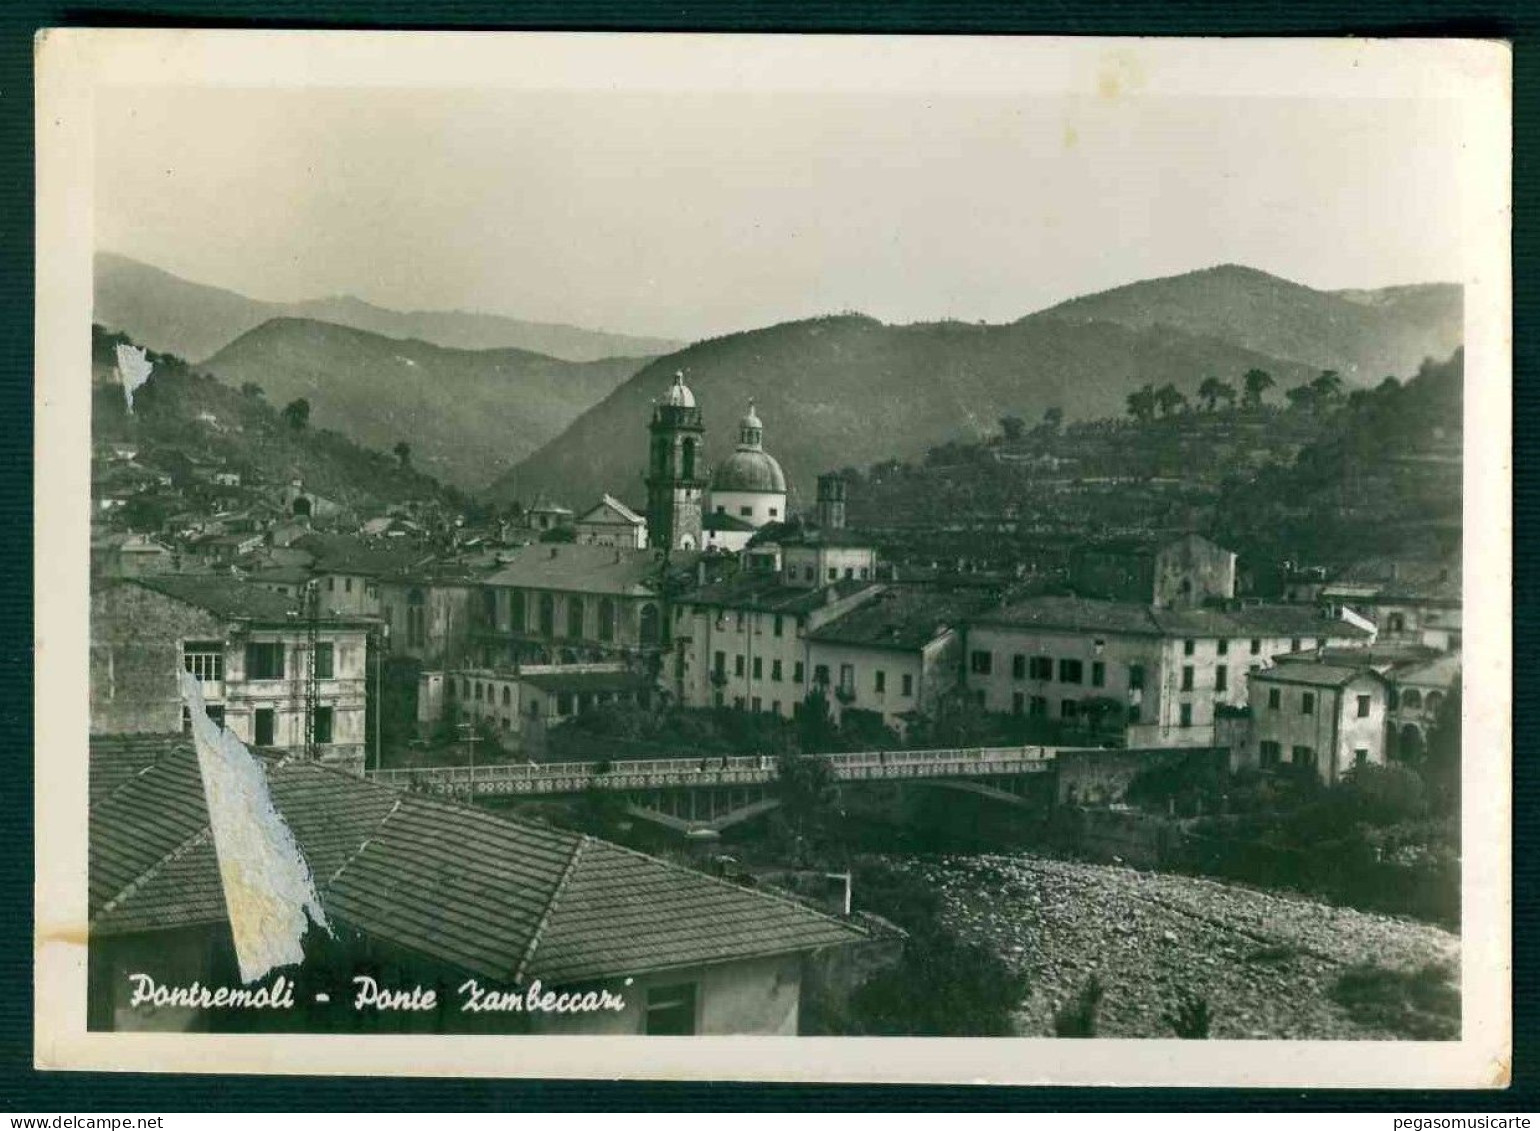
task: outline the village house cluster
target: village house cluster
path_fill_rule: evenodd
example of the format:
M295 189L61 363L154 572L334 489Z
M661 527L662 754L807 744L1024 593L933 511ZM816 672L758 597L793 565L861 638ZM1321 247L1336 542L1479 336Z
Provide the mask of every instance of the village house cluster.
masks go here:
M1095 764L1191 749L1225 750L1231 770L1312 773L1331 784L1358 767L1418 756L1461 676L1459 568L1378 560L1333 573L1293 568L1271 602L1237 592L1237 554L1197 534L1098 540L1077 549L1062 585L1027 587L885 561L874 538L847 524L847 481L821 474L811 506L798 506L753 403L739 421L733 453L709 469L701 410L681 375L662 393L646 423L644 505L608 493L581 511L542 497L511 516L479 524L419 502L364 516L293 481L275 487L243 482L218 466L185 469L194 505L158 537L116 529L112 516L137 492L168 487L120 446L98 453L99 531L94 543L91 641L93 1026L197 1027L208 1019L175 1007L149 1014L125 1002L129 969L166 981L229 978L233 959L178 673L198 679L211 716L268 762L276 803L325 883L320 898L379 973L439 986L445 1003L467 976L494 985L535 975L598 988L625 980L626 1009L545 1023L574 1031L796 1033L803 987L846 993L874 963L838 957L862 949L892 957L896 936L880 924L706 877L629 850L387 787L372 774L434 749L504 761L543 761L553 732L587 713L619 706L705 708L796 718L809 709L906 740L914 728L955 707L1053 726L1067 755L1059 792L1098 778ZM413 1025L474 1031L483 1021L441 1011ZM619 891L647 893L645 913L616 910ZM308 1027L340 1024L318 1013Z
M1198 535L1095 541L1075 550L1066 587L1026 594L883 562L873 540L846 526L846 483L835 473L820 475L813 505L791 515L786 474L765 446L766 424L752 404L739 422L734 451L713 470L704 463L705 426L692 389L677 375L646 421L646 506L639 512L609 493L581 512L538 499L518 521L475 530L442 515L380 516L353 525L337 506L290 483L276 497L281 520L232 556L151 551L146 537L124 538L98 560L93 647L93 727L102 732L174 730L181 713L174 692L141 696L174 659L200 679L226 726L252 745L311 753L357 771L380 762L383 695L406 701L417 740L449 721L474 724L509 755L540 758L549 729L608 703L728 708L792 718L813 698L838 722L860 713L901 735L946 699L961 696L982 710L1056 723L1088 744L1133 748L1229 746L1234 766L1310 765L1329 781L1353 765L1418 754L1459 673L1460 593L1457 567L1369 561L1333 575L1295 569L1273 602L1238 595L1236 554ZM410 660L411 686L400 686L401 662ZM1351 699L1351 719L1330 713Z

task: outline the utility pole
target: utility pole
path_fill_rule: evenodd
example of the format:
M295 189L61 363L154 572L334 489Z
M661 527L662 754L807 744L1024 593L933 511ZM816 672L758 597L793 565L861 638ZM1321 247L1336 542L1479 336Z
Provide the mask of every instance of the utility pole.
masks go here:
M481 740L476 732L476 725L474 721L458 723L458 729L465 733L465 740L469 754L469 773L468 798L470 802L474 804L475 794L475 751L476 743Z

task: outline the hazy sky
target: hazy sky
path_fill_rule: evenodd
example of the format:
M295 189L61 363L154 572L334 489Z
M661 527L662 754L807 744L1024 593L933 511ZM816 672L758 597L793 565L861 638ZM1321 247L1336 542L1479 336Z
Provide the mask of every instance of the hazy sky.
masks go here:
M1068 297L1150 277L1236 261L1324 289L1462 278L1458 222L1459 119L1438 101L944 96L716 93L187 90L114 90L97 113L96 243L195 280L278 301L347 293L395 308L472 309L628 332L692 338L850 308L896 323L933 318L1007 321Z

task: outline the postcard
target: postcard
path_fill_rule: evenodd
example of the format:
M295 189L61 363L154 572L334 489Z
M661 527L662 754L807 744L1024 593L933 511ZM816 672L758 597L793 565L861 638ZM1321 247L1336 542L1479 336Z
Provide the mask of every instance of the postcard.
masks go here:
M1496 41L67 30L38 34L36 1065L42 1068L173 1072L1312 1087L1504 1087L1510 1074L1510 53Z

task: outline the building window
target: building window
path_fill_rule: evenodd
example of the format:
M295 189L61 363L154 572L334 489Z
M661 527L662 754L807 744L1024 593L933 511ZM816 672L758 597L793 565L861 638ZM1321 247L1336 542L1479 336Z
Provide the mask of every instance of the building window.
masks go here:
M716 651L714 657L714 671L717 676L725 676L725 653L722 651Z
M554 597L549 593L544 593L540 595L538 607L539 627L540 634L547 639L554 637Z
M366 581L365 593L368 598L377 598L378 594L377 584L373 581Z
M1276 767L1281 760L1281 748L1279 743L1275 741L1264 740L1259 743L1259 760L1261 768L1268 769Z
M987 675L992 673L992 652L981 650L975 650L971 653L970 664L970 669L973 674Z
M745 699L741 696L735 696L733 702L734 710L743 711L745 707Z
M777 518L779 513L778 508L774 507L770 507L768 510L768 513L771 518Z
M584 631L585 608L582 598L570 595L567 600L566 634L568 638L579 639L583 637Z
M511 694L509 686L504 685L502 689L501 696L502 705L506 707L511 705Z
M327 576L327 588L329 592L335 592L335 578L331 576Z
M1077 717L1078 707L1077 701L1072 699L1064 699L1061 703L1061 719L1070 720Z
M615 601L611 598L605 597L600 600L598 608L598 624L597 628L599 640L603 642L613 641L616 631L617 612Z
M315 707L312 718L314 742L318 745L328 745L334 741L333 729L334 711L330 706Z
M696 1033L696 988L693 982L648 988L644 1021L644 1034L651 1035L688 1036Z
M850 693L854 693L855 689L855 683L854 666L850 664L842 664L840 667L840 690Z
M223 666L223 643L217 642L188 642L183 645L183 657L184 669L195 676L200 683L222 681L224 677Z
M1126 715L1128 724L1136 724L1140 721L1141 713L1141 706L1138 704L1132 704L1127 708Z
M772 661L771 670L771 680L777 682L783 681L783 662L778 659Z
M270 680L283 679L285 674L285 648L282 642L268 642L264 643L247 643L246 648L246 678L252 680Z
M344 580L344 587L345 593L351 594L353 590L353 581L352 577L346 577Z
M1371 708L1371 695L1359 695L1356 697L1357 707L1357 717L1361 718L1365 718L1369 717Z
M1192 704L1185 702L1180 704L1179 711L1179 725L1184 728L1192 727Z
M752 665L752 678L758 680L762 678L762 657L754 657Z
M317 643L314 654L315 679L331 679L335 677L335 647L333 643Z
M1025 697L1023 692L1013 692L1012 697L1012 713L1018 716L1023 715L1025 708Z
M735 611L735 631L739 633L743 632L745 625L745 612L741 609Z
M1195 640L1191 639L1187 639L1183 641L1183 655L1190 656L1194 655L1195 649Z
M1217 643L1217 651L1220 656L1224 656L1228 654L1229 643L1228 639L1220 639Z
M1012 677L1017 680L1025 679L1027 670L1027 657L1022 654L1015 654L1012 660Z
M815 576L815 571L813 565L806 565L804 568L804 580L808 582L814 581Z
M1214 687L1216 692L1224 692L1228 690L1228 670L1226 665L1221 665L1216 667L1215 672L1215 682Z
M1354 748L1354 763L1355 767L1361 767L1367 765L1368 762L1369 752L1367 748Z
M1142 690L1145 685L1145 669L1143 665L1139 664L1133 664L1129 666L1128 678L1130 690Z
M773 635L776 637L783 637L783 616L779 614L774 616L773 625Z
M1080 684L1083 679L1083 662L1077 659L1060 659L1059 664L1059 681L1065 683Z
M1300 638L1291 638L1290 651L1293 652L1297 652L1301 650L1301 642Z
M742 653L734 656L734 675L741 678L745 673L745 658Z
M819 686L827 686L829 682L829 670L827 665L821 664L815 666L814 673L814 683Z
M1029 716L1041 718L1047 716L1048 710L1048 702L1045 696L1034 696L1030 698L1028 711Z
M1045 656L1035 656L1030 658L1029 671L1030 677L1035 680L1051 680L1053 671L1053 661L1051 657Z
M846 567L844 574L846 580L854 579L854 571L853 567Z
M828 567L828 580L832 582L838 579L838 571L836 567Z
M258 746L272 746L275 741L275 710L271 708L257 708L254 713L254 724L253 743Z
M1273 710L1277 710L1281 709L1281 689L1277 688L1269 688L1267 693L1268 697L1267 704L1269 709Z
M794 663L793 676L793 682L801 684L804 680L804 665L802 661L797 661Z
M560 717L564 717L572 714L573 708L573 698L571 692L559 691L556 697L556 714Z
M740 506L739 513L741 517L752 517L752 506Z
M1304 692L1301 697L1301 714L1306 715L1313 715L1315 706L1315 694L1310 692Z
M1186 665L1182 667L1181 684L1180 689L1183 691L1192 691L1194 688L1194 667L1191 665Z
M913 690L913 679L912 674L904 673L901 679L901 693L903 697L908 697L912 696Z
M1252 638L1250 641L1250 654L1255 655L1260 654L1262 642L1260 638Z
M474 700L480 702L483 697L483 684L478 680L474 686Z
M1291 757L1292 765L1303 767L1315 766L1315 753L1312 747L1301 745L1292 746Z
M762 709L762 701L760 696L754 696L751 701L751 708L754 713L760 713Z
M885 671L879 669L874 672L874 689L875 693L880 695L885 693Z
M1101 687L1105 686L1105 663L1101 661L1093 661L1091 668L1091 683L1093 687Z

